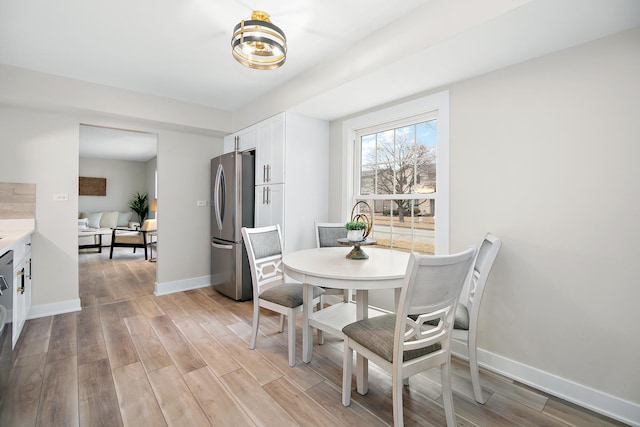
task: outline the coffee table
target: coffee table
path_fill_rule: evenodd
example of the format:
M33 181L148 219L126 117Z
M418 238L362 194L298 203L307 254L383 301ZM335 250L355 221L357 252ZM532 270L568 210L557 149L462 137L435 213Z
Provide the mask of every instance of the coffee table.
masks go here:
M87 244L79 245L79 249L89 249L94 248L98 249L98 253L102 253L102 234L98 230L94 230L88 229L90 230L78 231L78 237L93 237L93 243Z

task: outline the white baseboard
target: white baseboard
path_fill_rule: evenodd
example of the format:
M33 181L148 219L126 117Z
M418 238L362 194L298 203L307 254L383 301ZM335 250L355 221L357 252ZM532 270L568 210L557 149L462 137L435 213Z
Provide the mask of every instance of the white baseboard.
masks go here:
M640 426L640 404L628 401L535 368L479 348L478 353L478 362L481 367L525 384L583 407L633 426ZM452 353L459 357L468 360L465 345L452 340Z
M201 288L206 287L211 285L211 276L200 276L202 277L191 278L183 280L161 283L156 283L154 294L158 296L178 292Z
M75 300L70 300L47 304L37 305L32 305L27 319L34 319L43 317L72 312L81 311L81 303L80 299L73 299Z

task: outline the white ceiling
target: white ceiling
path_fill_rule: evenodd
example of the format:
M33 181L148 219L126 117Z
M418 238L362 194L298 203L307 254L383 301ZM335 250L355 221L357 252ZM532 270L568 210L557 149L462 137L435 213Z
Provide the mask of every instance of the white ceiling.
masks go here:
M321 0L90 0L0 0L0 63L161 96L228 110L234 110L307 69L332 52L343 50L352 43L423 4L427 0ZM270 14L272 22L282 28L287 35L289 52L285 66L278 70L262 71L247 69L232 59L230 44L233 27L243 19L249 19L253 9L264 10Z
M157 152L157 134L134 131L101 127L86 125L80 125L80 131L79 158L98 158L116 160L125 160L145 162L155 157Z
M640 25L640 0L406 0L69 0L0 0L0 64L8 65L208 106L229 111L237 111L270 102L275 94L287 102L285 108L330 120L585 42ZM276 70L262 71L245 68L232 59L230 45L232 28L241 20L249 18L253 9L265 10L287 35L289 52L284 66Z

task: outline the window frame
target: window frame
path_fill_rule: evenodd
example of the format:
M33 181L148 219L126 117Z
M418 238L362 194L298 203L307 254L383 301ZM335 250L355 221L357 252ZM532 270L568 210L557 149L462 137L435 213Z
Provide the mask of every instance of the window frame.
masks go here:
M449 194L450 190L449 169L449 91L443 91L437 93L378 110L347 120L343 124L343 167L345 180L342 189L342 211L347 218L350 214L351 208L356 201L356 189L360 188L355 178L359 176L360 161L356 154L356 135L361 130L406 120L435 113L438 119L436 176L437 190L433 197L436 205L436 213L435 218L436 224L434 242L435 254L449 254L450 235ZM388 198L387 195L374 196Z

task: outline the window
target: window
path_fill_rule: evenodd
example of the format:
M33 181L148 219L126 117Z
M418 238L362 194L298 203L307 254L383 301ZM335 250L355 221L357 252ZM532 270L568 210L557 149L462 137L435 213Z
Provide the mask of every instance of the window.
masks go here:
M448 93L441 93L377 112L346 123L352 146L350 159L353 166L352 181L351 206L359 201L365 201L372 212L359 211L371 217L373 221L372 236L380 246L403 250L434 254L448 253Z

